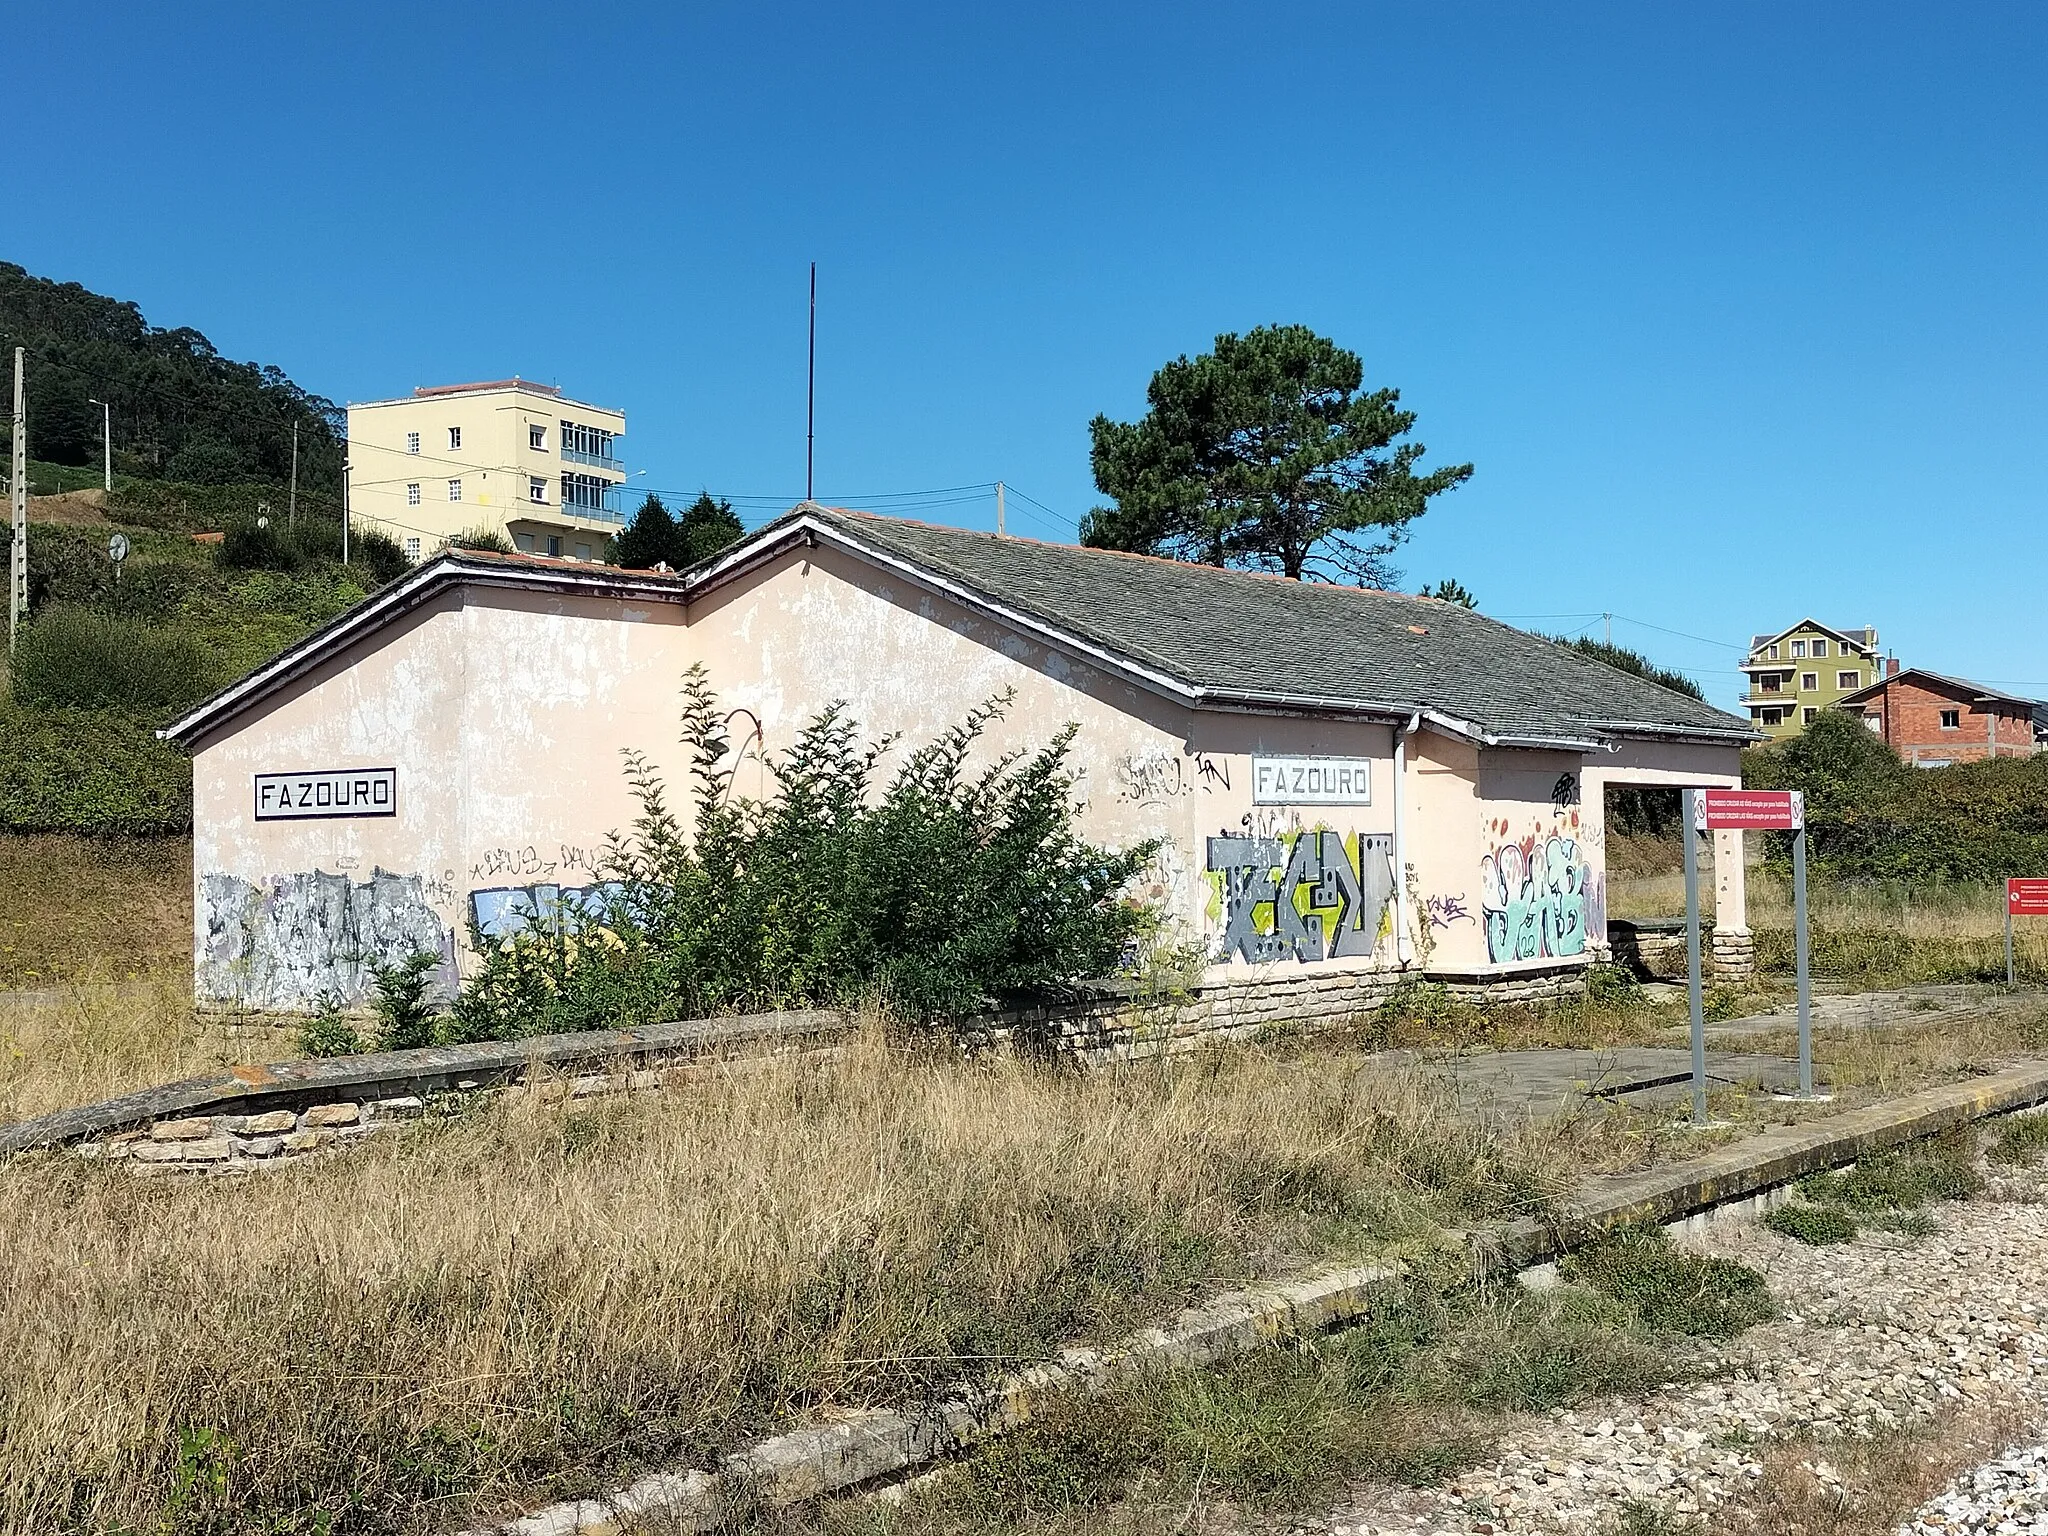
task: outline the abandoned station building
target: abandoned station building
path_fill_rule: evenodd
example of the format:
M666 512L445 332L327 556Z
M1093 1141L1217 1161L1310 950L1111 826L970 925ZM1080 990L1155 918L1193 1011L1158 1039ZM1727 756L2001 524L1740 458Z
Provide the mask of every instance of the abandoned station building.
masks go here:
M1143 897L1210 957L1203 990L1315 995L1326 1006L1369 1003L1403 972L1511 996L1568 985L1606 943L1605 790L1616 784L1736 786L1748 722L1450 603L911 523L804 503L704 565L678 574L458 550L435 557L185 715L167 733L195 756L196 991L204 1002L289 1010L364 997L370 964L433 949L459 974L470 921L497 933L603 879L606 836L635 815L621 753L642 751L679 796L688 780L678 735L680 680L698 662L731 716L739 792L767 789L766 764L816 712L841 699L867 735L923 743L1006 689L1015 700L986 745L1036 748L1071 721L1083 836L1105 845L1161 840ZM1716 960L1739 969L1748 945L1740 855L1728 844L1715 860Z

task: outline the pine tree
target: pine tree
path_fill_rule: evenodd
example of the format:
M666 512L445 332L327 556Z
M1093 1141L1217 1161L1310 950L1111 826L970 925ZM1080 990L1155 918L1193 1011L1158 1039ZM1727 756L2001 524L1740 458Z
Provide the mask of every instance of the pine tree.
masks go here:
M681 534L676 521L658 495L649 493L629 525L613 539L608 553L611 563L630 569L650 569L663 562L675 569L688 562L681 558Z

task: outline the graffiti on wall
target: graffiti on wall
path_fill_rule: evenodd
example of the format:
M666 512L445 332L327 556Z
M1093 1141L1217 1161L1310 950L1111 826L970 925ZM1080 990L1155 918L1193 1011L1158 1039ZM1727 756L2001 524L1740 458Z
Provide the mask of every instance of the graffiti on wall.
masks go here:
M422 950L443 956L435 986L445 996L456 986L454 935L429 906L421 875L401 875L377 867L366 881L319 870L272 876L253 882L230 874L205 874L198 895L205 932L197 965L196 992L207 1000L254 1008L305 1009L330 1001L346 1007L363 1001L371 991L373 966L394 964Z
M1289 958L1302 962L1373 954L1381 936L1385 912L1394 892L1391 837L1383 835L1344 836L1326 829L1275 836L1221 835L1207 838L1207 868L1217 886L1224 930L1218 945L1219 960L1235 955L1251 963L1269 963Z
M1157 804L1197 793L1227 791L1230 787L1229 762L1205 753L1178 754L1163 750L1128 753L1110 765L1119 801L1137 804Z
M1426 913L1428 924L1433 928L1447 928L1457 922L1471 922L1473 919L1464 893L1451 895L1432 895L1427 898Z
M1481 862L1481 902L1489 960L1496 963L1544 958L1563 958L1585 954L1591 941L1605 933L1602 883L1588 864L1578 838L1578 815L1572 811L1557 825L1514 838L1505 819L1489 822L1490 849Z
M468 894L470 917L484 937L504 938L535 929L548 930L558 928L571 916L602 922L626 891L623 882L610 881L577 887L565 887L550 883L473 890Z

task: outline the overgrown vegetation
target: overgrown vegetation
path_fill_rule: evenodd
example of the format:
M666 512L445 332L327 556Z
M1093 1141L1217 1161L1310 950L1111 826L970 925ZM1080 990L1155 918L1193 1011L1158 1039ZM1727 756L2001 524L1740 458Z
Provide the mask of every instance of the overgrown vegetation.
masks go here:
M1690 1337L1728 1338L1773 1315L1774 1307L1762 1276L1734 1260L1695 1253L1672 1244L1662 1227L1647 1225L1625 1228L1569 1256L1560 1265L1561 1272L1624 1305L1649 1330Z
M1809 856L1814 872L1839 881L1952 882L2001 882L2009 876L2048 870L2048 756L2009 757L1929 769L1910 767L1848 711L1824 710L1800 735L1744 752L1743 781L1752 787L1801 789L1806 793ZM1782 863L1787 834L1767 834Z
M914 1019L964 1015L990 1001L1111 973L1152 922L1148 912L1120 895L1155 853L1151 843L1116 852L1086 844L1074 831L1073 783L1066 766L1071 726L1034 752L1002 751L978 769L969 762L1006 709L1008 696L992 701L935 741L913 748L884 783L877 764L892 742L861 743L856 724L835 704L805 725L787 752L766 762L774 790L759 801L736 792L726 716L699 666L684 679L683 739L692 757L688 824L670 805L667 788L640 756L628 757L639 816L610 852L601 895L520 913L508 932L471 929L478 962L441 1029L445 1038L471 1040L671 1018L878 1000Z
M345 609L406 564L395 545L373 535L355 542L350 564L340 563L338 529L316 522L258 527L253 519L231 524L219 546L198 545L182 532L129 526L132 549L117 576L106 550L110 528L36 524L30 530L31 608L10 668L10 698L0 702L0 832L75 832L101 836L142 836L190 829L190 763L153 733L176 714Z
M235 1535L460 1528L520 1500L595 1492L651 1467L704 1463L735 1443L827 1410L909 1402L1086 1340L1117 1337L1226 1280L1290 1269L1315 1256L1427 1251L1443 1227L1537 1210L1571 1173L1569 1159L1533 1127L1510 1138L1470 1122L1445 1086L1336 1050L1304 1063L1245 1051L1086 1076L1018 1060L969 1064L870 1035L836 1060L767 1059L653 1096L593 1105L542 1092L364 1140L347 1157L249 1180L148 1181L73 1160L17 1161L0 1169L10 1240L0 1247L0 1348L17 1389L0 1396L0 1529L158 1531L181 1487L196 1501L183 1528ZM1327 1393L1374 1393L1391 1405L1444 1393L1458 1412L1628 1384L1665 1364L1613 1329L1614 1305L1581 1298L1526 1304L1500 1297L1449 1319L1413 1310L1388 1317L1377 1344L1332 1357ZM1264 1401L1257 1367L1174 1410L1188 1454L1232 1441L1233 1395ZM1442 1454L1418 1443L1405 1462L1425 1476ZM1250 1449L1233 1477L1269 1478Z
M1799 1200L1776 1207L1763 1218L1766 1226L1798 1241L1818 1245L1849 1241L1866 1225L1911 1236L1926 1236L1935 1226L1923 1208L1936 1201L1970 1199L1980 1192L1984 1183L1975 1166L1976 1128L1964 1127L1900 1147L1872 1151L1847 1170L1809 1176L1797 1185Z

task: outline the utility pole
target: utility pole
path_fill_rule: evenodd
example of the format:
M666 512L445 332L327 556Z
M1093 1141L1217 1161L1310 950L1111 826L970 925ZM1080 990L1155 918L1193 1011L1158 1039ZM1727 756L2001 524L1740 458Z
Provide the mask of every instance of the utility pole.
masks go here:
M344 441L344 458L342 466L341 505L342 539L342 559L345 566L349 563L350 553L350 509L349 496L350 462L347 456L348 444Z
M1604 642L1611 647L1612 643L1612 613L1604 613L1602 617L1604 622Z
M816 264L814 260L810 265L809 332L809 352L807 402L806 501L814 500L814 485L813 476L815 429L815 332L816 310Z
M299 424L293 423L291 474L288 504L288 528L295 529L296 490L298 474L299 442Z
M112 488L111 465L111 431L110 404L96 399L89 399L89 403L103 405L104 492L110 496Z
M996 484L996 531L999 537L1005 536L1005 490L1004 483L999 480Z
M12 656L19 625L27 610L27 436L25 398L25 348L14 349L14 385L11 450L10 498L12 528L9 591L9 649Z

